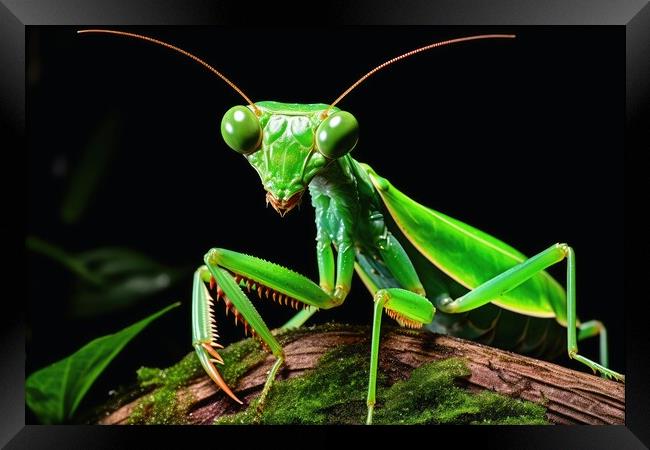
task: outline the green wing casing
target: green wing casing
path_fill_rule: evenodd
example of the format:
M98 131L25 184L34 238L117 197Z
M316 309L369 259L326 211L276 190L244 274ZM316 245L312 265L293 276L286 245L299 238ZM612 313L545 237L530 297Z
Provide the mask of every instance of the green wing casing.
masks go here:
M474 288L527 259L525 255L503 242L484 232L462 222L420 204L398 190L386 179L379 176L368 164L362 164L390 214L402 232L418 251L432 263L450 277L468 289ZM561 325L566 325L566 296L564 288L546 272L541 272L507 293L491 301L496 305L515 312L536 317L555 317Z

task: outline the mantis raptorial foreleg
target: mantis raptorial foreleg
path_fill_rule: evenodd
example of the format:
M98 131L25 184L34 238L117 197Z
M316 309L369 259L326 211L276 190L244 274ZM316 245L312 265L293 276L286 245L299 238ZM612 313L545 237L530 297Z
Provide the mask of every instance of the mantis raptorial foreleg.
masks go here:
M317 262L319 274L319 286L326 292L331 294L335 292L335 285L338 285L337 280L337 270L331 242L320 236L317 242ZM350 262L352 251L350 247L348 255L340 255L338 265L340 271L338 275L341 285L348 285L351 281L351 262ZM282 330L297 328L303 325L317 310L316 308L309 308L299 312L280 328ZM349 287L347 288L339 289L339 295L344 295L349 291Z
M210 274L207 267L203 266L195 271L193 282L192 307L192 316L193 346L200 362L212 380L229 396L234 400L241 404L242 403L230 389L216 368L214 363L223 363L221 356L217 353L216 348L223 348L217 341L218 336L214 320L211 309L213 305L213 300L205 284L210 278Z
M210 285L215 294L217 300L223 299L227 311L233 312L236 321L242 320L245 327L261 340L277 359L269 373L257 405L259 411L262 407L279 369L284 361L283 349L247 296L243 292L242 287L256 291L260 297L264 296L282 304L295 307L302 306L308 307L284 325L284 329L302 325L318 308L327 309L341 304L349 291L354 265L354 259L349 257L343 252L339 252L334 293L328 292L304 276L277 264L243 254L223 249L211 249L204 258L205 266L196 271L195 278L193 300L193 316L194 346L203 366L214 381L232 398L241 403L224 382L213 363L220 362L220 357L214 348L216 344L216 330L211 326L214 322L212 308L213 299L206 284Z
M577 333L575 271L575 255L573 249L565 244L555 244L549 248L491 279L459 298L454 300L450 298L441 298L436 301L436 307L447 313L456 313L468 311L479 307L509 292L536 274L567 258L567 294L566 311L567 333L567 349L569 357L581 362L591 368L594 372L598 371L604 376L622 381L624 380L624 376L607 368L603 364L607 362L606 347L603 343L607 336L601 324L600 328L597 322L585 323L580 326L580 334ZM579 354L578 353L577 340L595 335L601 333L601 365ZM557 309L560 305L554 305Z

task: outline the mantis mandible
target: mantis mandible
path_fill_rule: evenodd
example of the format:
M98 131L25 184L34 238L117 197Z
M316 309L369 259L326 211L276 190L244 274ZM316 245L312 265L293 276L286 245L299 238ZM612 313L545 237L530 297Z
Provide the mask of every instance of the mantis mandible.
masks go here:
M147 36L114 30L90 29L78 33L105 33L143 40L177 51L204 66L232 87L247 103L228 109L221 122L221 134L228 147L242 155L259 174L269 203L282 217L298 205L308 190L315 210L318 284L297 272L253 256L221 248L210 249L194 275L192 299L192 343L201 364L212 380L236 402L242 403L224 381L214 363L223 363L214 316L215 301L222 300L226 310L276 357L256 406L261 409L285 357L283 350L244 290L300 310L283 328L300 327L318 310L338 307L346 300L355 271L373 298L373 321L367 401L367 424L372 423L375 400L381 324L384 312L403 327L422 328L489 343L496 339L500 347L537 356L557 352L557 344L566 332L567 355L606 377L624 381L624 376L608 368L606 329L600 321L580 322L576 316L575 255L569 244L557 243L529 258L507 244L475 228L414 201L368 166L349 155L358 143L358 122L351 113L335 107L345 96L379 70L415 54L446 45L482 39L510 39L516 36L503 34L474 35L443 41L415 49L382 63L360 78L330 104L295 104L266 101L253 102L233 82L203 60L175 46ZM578 340L600 336L600 364L578 353ZM566 290L544 270L567 259ZM517 337L508 342L494 335L496 331Z

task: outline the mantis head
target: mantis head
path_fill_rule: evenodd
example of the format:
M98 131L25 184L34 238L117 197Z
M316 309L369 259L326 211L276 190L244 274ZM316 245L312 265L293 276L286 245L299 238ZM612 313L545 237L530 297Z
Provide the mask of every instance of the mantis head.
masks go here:
M288 104L276 102L258 102L254 105L233 107L226 112L221 123L221 132L224 140L229 147L243 155L258 173L266 193L267 202L282 216L298 205L309 183L323 168L336 159L343 157L355 147L358 139L358 123L352 114L324 104Z
M498 34L489 34L470 36L441 41L412 50L382 63L362 76L330 104L287 104L275 102L253 102L242 90L215 68L191 53L173 45L150 37L123 31L99 29L78 30L78 33L100 33L124 36L149 42L173 50L199 63L225 82L247 102L248 106L236 106L227 111L221 123L222 135L228 146L246 157L259 174L267 195L267 200L282 217L298 204L308 184L318 172L333 161L344 156L355 147L358 137L358 124L354 116L335 107L341 100L373 74L394 63L422 52L446 45L481 39L504 38L514 38L514 35Z

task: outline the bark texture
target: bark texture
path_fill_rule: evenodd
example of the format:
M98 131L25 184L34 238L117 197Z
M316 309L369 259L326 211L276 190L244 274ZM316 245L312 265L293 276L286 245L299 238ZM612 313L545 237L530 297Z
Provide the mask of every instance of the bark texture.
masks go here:
M547 417L553 424L624 424L624 384L595 376L590 373L576 371L558 365L452 337L420 332L412 332L397 328L388 328L382 336L380 356L380 369L393 381L406 379L412 370L427 362L454 357L464 357L472 374L459 382L470 390L490 390L544 405L547 409ZM370 333L369 327L342 327L330 330L318 328L300 333L284 344L286 362L277 379L284 379L300 376L317 366L319 358L325 353L339 346L366 342ZM186 419L191 424L211 424L218 416L239 412L242 408L221 392L206 375L198 378L176 392L179 399L192 399ZM260 393L274 358L269 356L243 376L232 389L247 404ZM99 424L125 424L138 402L137 398L113 411L106 411Z

